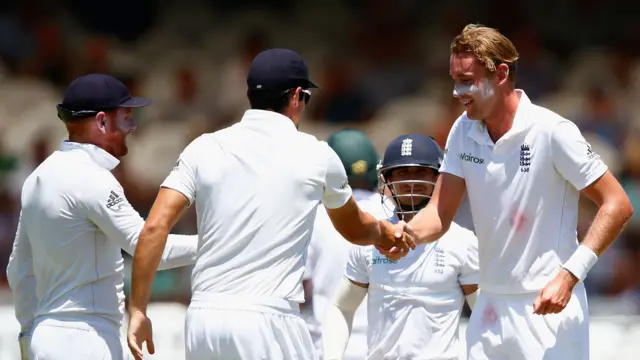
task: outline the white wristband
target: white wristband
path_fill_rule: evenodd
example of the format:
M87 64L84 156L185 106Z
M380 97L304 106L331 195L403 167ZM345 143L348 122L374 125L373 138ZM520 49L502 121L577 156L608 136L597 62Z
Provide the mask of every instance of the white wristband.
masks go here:
M586 277L591 268L595 265L598 260L597 255L588 247L581 244L578 248L565 264L562 266L567 270L579 279L579 281L583 281Z

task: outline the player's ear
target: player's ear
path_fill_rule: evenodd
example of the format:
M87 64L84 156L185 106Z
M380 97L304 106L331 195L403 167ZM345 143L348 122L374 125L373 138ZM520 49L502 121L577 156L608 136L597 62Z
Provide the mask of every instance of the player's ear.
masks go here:
M499 85L508 80L509 74L509 68L507 64L502 63L497 67L496 72L496 74Z
M297 87L293 92L291 100L291 103L294 107L298 108L300 106L301 100L300 102L302 89L301 87Z
M106 120L106 113L101 111L97 115L96 113L95 119L96 125L99 131L103 133L103 134L106 133L107 129Z

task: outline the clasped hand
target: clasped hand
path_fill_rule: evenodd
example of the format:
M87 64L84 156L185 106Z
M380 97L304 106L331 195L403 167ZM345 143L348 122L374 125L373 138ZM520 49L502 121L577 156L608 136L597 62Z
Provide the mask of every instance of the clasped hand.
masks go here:
M383 231L381 242L375 245L376 249L390 261L396 261L402 258L408 254L409 250L414 250L416 247L415 239L412 233L410 232L406 222L401 221L394 225L386 221L382 221Z

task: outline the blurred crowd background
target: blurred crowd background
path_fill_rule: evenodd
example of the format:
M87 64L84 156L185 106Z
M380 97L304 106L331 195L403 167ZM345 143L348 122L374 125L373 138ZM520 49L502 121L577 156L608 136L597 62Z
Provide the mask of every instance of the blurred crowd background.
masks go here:
M163 180L186 144L203 132L211 132L237 122L247 108L245 74L255 54L268 47L286 47L298 51L309 64L312 78L322 87L314 92L301 129L325 140L334 130L349 127L366 131L381 154L388 141L402 133L420 132L434 136L443 147L451 125L464 109L451 97L452 83L448 75L449 42L468 22L481 23L499 29L514 42L520 54L516 82L533 100L576 122L592 145L624 185L636 209L640 208L640 23L635 18L640 3L605 0L580 1L432 0L194 0L114 0L106 1L18 0L0 3L0 269L6 269L19 214L21 185L27 175L65 139L64 127L56 116L55 104L60 103L65 86L77 76L92 72L111 73L127 84L135 95L153 98L155 104L138 112L139 128L129 139L130 153L115 171L132 205L145 217ZM638 210L624 234L601 259L587 279L592 314L640 314L640 214ZM154 299L188 302L190 269L159 272L154 287ZM592 204L583 200L579 233L583 234L595 213ZM179 233L195 234L194 209L173 230ZM0 292L8 292L4 271L0 272Z

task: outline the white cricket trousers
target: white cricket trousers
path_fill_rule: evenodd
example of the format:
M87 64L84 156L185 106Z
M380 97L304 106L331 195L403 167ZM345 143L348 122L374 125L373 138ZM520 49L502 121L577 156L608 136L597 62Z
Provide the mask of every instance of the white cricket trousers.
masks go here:
M307 327L299 312L299 303L278 299L264 299L195 292L186 314L185 329L186 360L314 360L314 347Z
M128 359L120 335L120 329L119 325L109 320L95 316L75 315L57 315L53 317L49 316L36 319L31 337L30 350L30 360L123 360Z
M343 355L342 360L361 360L366 359L368 350L367 335L366 331L357 331L356 329L352 329L347 346ZM322 334L314 334L312 331L312 339L314 343L316 353L314 359L322 359Z
M563 311L558 314L542 315L533 314L533 305L538 293L531 293L512 295L502 295L492 294L485 291L480 292L468 324L466 336L468 360L589 360L589 319L586 292L582 282L575 286L571 299Z

